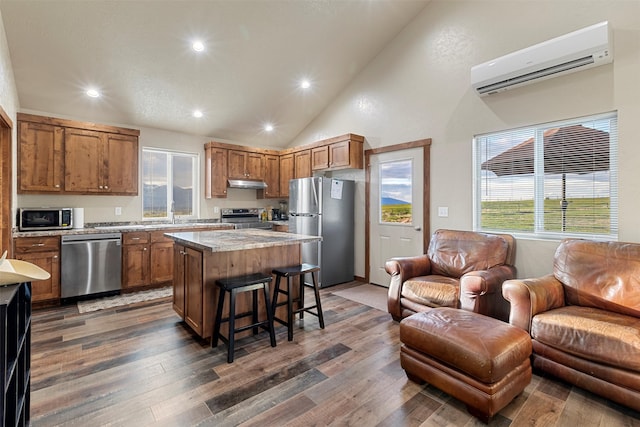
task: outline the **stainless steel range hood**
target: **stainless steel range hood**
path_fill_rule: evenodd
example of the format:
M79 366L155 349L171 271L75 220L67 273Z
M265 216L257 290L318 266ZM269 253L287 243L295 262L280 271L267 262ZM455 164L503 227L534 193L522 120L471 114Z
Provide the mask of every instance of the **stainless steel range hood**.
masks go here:
M267 188L267 184L263 181L252 180L230 179L228 181L228 187L232 188L255 189L263 189Z

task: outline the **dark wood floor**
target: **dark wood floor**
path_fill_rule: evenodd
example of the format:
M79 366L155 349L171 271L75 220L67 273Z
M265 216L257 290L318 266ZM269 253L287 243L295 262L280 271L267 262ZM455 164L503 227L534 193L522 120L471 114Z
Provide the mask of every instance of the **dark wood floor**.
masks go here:
M316 317L306 315L303 328L295 329L293 342L287 342L285 327L277 327L277 348L270 348L267 333L241 340L238 345L234 364L226 364L226 347L211 349L206 342L194 338L174 313L168 299L79 315L75 306L38 310L33 315L31 413L33 426L77 425L82 426L116 425L121 426L189 426L193 425L302 426L339 425L370 426L468 426L483 425L468 414L463 404L430 386L421 386L408 381L399 363L398 326L387 313L334 295L335 287L322 290L326 329L319 330ZM640 415L582 390L536 374L524 393L492 420L493 426L640 426Z

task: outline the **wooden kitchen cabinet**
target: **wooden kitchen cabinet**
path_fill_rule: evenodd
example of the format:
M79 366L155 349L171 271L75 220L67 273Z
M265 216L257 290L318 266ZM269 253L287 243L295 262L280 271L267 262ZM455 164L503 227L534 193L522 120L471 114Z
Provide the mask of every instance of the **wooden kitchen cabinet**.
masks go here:
M277 198L281 196L280 187L280 157L277 155L264 155L264 180L267 186L264 190L258 190L257 196L259 199L264 198Z
M166 229L159 231L140 231L123 233L122 244L122 283L123 289L128 289L140 287L154 287L171 282L173 278L174 255L173 240L165 237L163 233L180 231L181 230Z
M171 232L176 230L169 230L165 231L154 231L150 233L150 283L153 285L167 283L173 280L173 267L174 263L173 258L174 255L173 240L163 235L166 232Z
M54 300L59 300L61 295L60 290L60 238L56 236L50 236L46 237L19 237L14 240L14 258L32 263L42 268L50 274L50 278L46 280L32 281L32 301L36 302Z
M218 198L227 197L227 184L228 174L227 170L228 162L228 150L207 144L205 147L205 198Z
M311 164L312 170L332 170L350 168L359 169L363 168L363 139L359 138L355 135L348 134L349 139L331 143L317 147L311 149Z
M246 151L228 150L228 176L232 179L242 179L261 180L263 179L264 163L265 159L263 154Z
M77 129L66 129L65 134L64 154L65 168L65 191L77 193L100 193L137 195L138 169L138 146L136 137Z
M202 252L176 243L174 249L173 308L198 335L203 336L203 297L204 293L203 266L203 256Z
M279 156L280 162L280 197L284 198L288 198L289 194L289 181L294 178L294 159L293 154L288 154Z
M64 128L60 126L39 123L19 122L18 133L19 137L18 150L19 165L18 182L18 193L41 192L48 192L55 193L63 190L64 165L63 160Z
M308 177L312 176L311 163L311 150L309 149L307 150L299 151L294 153L294 178L301 178Z
M18 163L20 167L18 175L18 193L45 194L50 193L73 194L138 195L138 130L69 120L18 113Z
M150 281L150 237L149 232L127 232L122 234L122 289L129 289L148 285Z

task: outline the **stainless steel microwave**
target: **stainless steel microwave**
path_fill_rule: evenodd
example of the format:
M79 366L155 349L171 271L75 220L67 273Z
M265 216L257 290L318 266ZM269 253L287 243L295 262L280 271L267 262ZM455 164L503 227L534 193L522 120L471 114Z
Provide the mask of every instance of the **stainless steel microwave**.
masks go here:
M18 227L20 231L56 230L72 229L73 223L73 208L20 208L18 215Z

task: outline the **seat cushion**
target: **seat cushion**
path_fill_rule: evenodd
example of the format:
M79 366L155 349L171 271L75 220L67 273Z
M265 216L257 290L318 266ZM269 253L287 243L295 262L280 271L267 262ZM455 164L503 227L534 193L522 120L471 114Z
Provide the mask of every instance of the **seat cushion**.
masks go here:
M640 372L640 319L634 317L590 307L572 306L566 306L536 315L532 320L531 335L533 339L554 348L591 361L634 371Z
M458 307L459 293L459 280L454 278L435 275L430 275L426 276L421 276L412 278L404 282L401 293L402 297L419 304L425 305L431 307Z
M458 370L483 383L490 384L499 381L529 358L532 346L530 336L524 330L490 317L463 310L448 308L437 308L428 312L414 314L402 320L400 324L400 339L403 344Z

